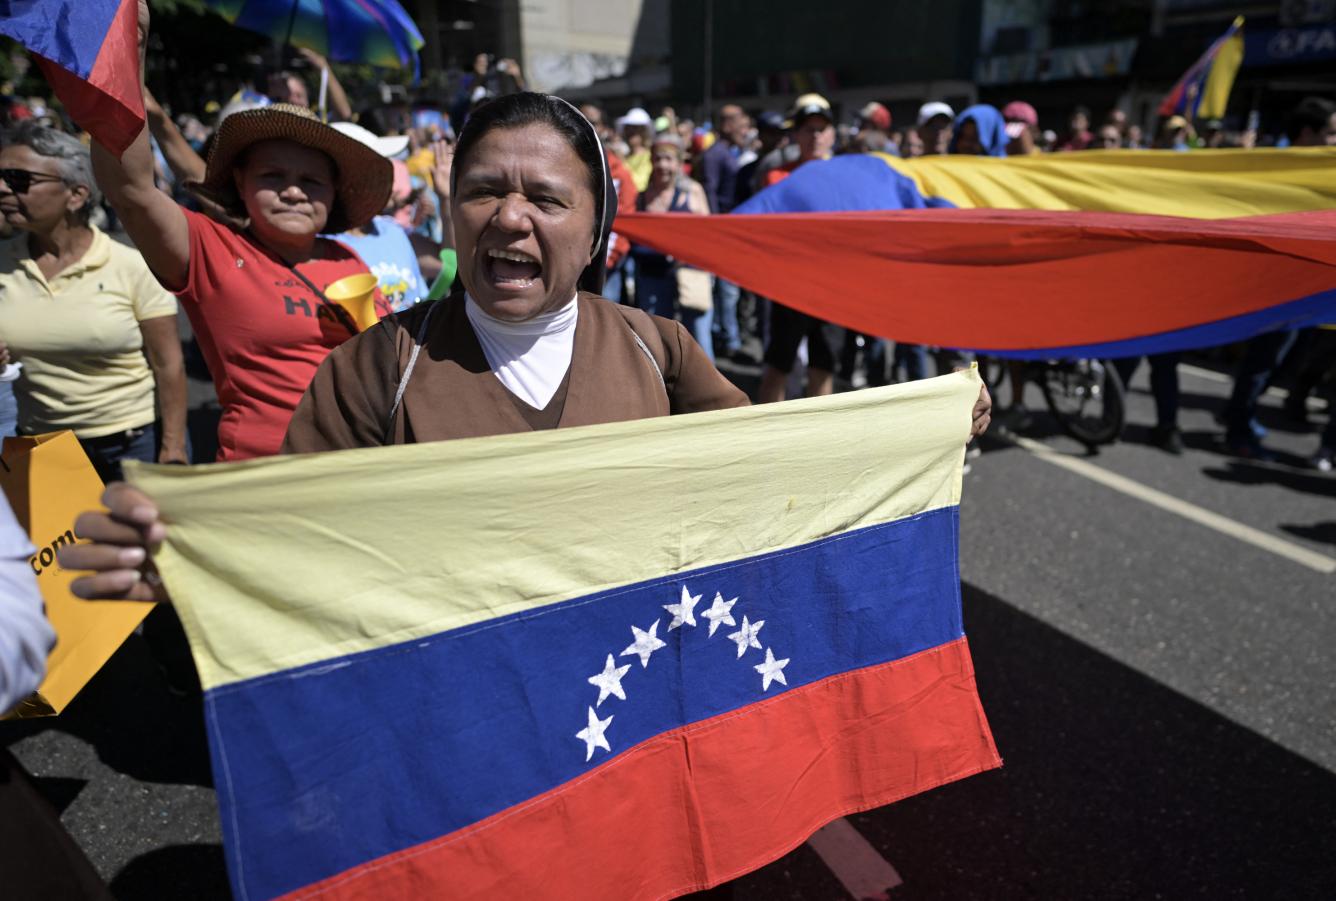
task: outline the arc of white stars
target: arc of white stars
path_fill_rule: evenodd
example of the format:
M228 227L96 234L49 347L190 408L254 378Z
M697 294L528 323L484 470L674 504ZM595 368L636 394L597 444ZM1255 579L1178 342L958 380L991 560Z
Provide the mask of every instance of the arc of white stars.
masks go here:
M742 623L738 631L731 633L726 637L736 642L738 651L737 656L740 660L750 646L761 650L762 646L757 639L757 634L764 624L765 620L759 620L753 623L749 622L748 617L744 615Z
M680 603L663 605L663 609L672 614L673 618L668 627L668 632L685 624L695 627L697 623L694 615L694 607L701 599L701 595L692 596L684 584L681 593Z
M708 637L713 636L721 623L730 626L735 626L736 622L730 611L739 599L737 597L725 602L721 593L717 592L712 605L709 609L702 612L702 616L710 622Z
M631 669L631 663L617 668L612 654L608 654L604 670L600 673L587 679L589 683L599 688L599 696L595 706L600 706L609 695L613 695L622 700L626 700L625 690L621 686L621 678Z
M611 749L605 733L613 718L613 714L603 721L598 718L593 707L588 707L588 725L574 736L586 743L586 763L591 759L594 749L598 747L610 753Z
M657 619L648 631L642 630L634 626L631 627L634 639L633 643L618 656L638 655L642 664L642 668L646 668L651 654L656 650L666 647L666 643L659 639L656 634L660 621Z
M781 660L776 660L772 649L768 647L765 649L766 659L764 663L754 666L755 670L763 676L763 692L767 691L773 681L777 681L784 685L788 685L782 670L790 661L788 657Z

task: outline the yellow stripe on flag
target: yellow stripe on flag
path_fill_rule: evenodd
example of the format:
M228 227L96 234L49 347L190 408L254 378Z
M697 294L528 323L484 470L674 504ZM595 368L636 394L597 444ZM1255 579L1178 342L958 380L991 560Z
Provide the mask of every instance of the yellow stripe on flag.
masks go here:
M1148 214L1210 219L1336 208L1336 148L1308 148L1233 150L1104 150L998 158L966 155L930 156L907 160L881 155L886 164L915 181L922 195L941 198L961 208L1073 210Z
M980 381L971 371L893 387L775 405L564 430L193 467L127 465L127 477L154 498L168 524L168 540L154 556L190 637L205 688L423 637L584 595L700 567L723 563L959 503L964 446ZM345 612L350 606L368 613L355 622ZM295 598L314 598L300 611L291 610Z
M1239 29L1221 46L1214 60L1203 89L1196 116L1200 119L1224 118L1233 84L1244 55L1244 40L1242 31L1243 17L1239 15L1235 21L1235 27Z

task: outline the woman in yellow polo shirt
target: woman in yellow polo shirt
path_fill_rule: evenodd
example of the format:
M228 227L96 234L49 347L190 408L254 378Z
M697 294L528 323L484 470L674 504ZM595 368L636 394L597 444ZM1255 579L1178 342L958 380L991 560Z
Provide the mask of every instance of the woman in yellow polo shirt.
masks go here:
M22 362L21 374L13 384L18 406L18 429L22 435L73 429L104 482L121 478L122 459L188 463L185 378L176 320L176 301L155 280L138 251L114 241L88 222L99 197L87 148L70 135L45 127L23 124L7 135L0 150L0 216L17 231L13 238L0 243L0 362Z

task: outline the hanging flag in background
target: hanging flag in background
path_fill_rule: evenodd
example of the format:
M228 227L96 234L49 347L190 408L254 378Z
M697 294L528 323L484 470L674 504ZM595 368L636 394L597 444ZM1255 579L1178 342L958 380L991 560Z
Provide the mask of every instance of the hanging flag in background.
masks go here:
M73 119L100 143L119 156L128 148L145 126L138 51L137 4L134 0L0 0L0 32L18 41L34 55L46 79Z
M873 336L1036 359L1133 355L1218 345L1277 329L1336 319L1336 229L1336 153L1332 147L1282 150L1100 151L1019 157L937 156L906 160L880 154L848 155L806 164L723 217L694 217L639 213L618 215L619 233L784 304Z
M659 899L718 884L778 858L829 821L1001 765L978 698L961 620L957 543L963 449L980 383L974 371L909 384L773 406L472 440L260 460L237 466L130 469L172 525L156 561L186 627L202 680L229 868L235 897ZM407 515L430 543L403 542L398 526Z
M1243 16L1237 16L1231 25L1183 75L1160 104L1158 111L1160 116L1182 115L1190 119L1210 119L1224 117L1235 76L1244 58Z
M1224 344L1267 331L1336 321L1336 211L1213 220L1080 212L930 209L700 217L641 213L617 217L617 229L630 238L794 308L868 334L903 341L1033 359L1130 356Z

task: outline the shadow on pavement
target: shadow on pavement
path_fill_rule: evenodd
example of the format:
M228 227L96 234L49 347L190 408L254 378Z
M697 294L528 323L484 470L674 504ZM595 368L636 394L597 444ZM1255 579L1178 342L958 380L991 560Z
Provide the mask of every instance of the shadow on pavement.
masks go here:
M1248 485L1273 484L1301 493L1336 497L1336 478L1310 470L1305 471L1276 463L1252 462L1233 458L1226 463L1226 468L1210 468L1201 470L1206 477L1219 481Z
M1332 544L1336 544L1336 521L1325 521L1310 525L1288 524L1281 524L1280 529L1291 534L1311 541Z
M214 844L202 845L178 845L157 849L134 859L117 874L110 885L113 896L120 901L157 901L170 898L198 901L226 901L232 897L227 882L222 846Z
M57 777L39 777L29 776L32 783L40 795L51 804L58 814L63 814L69 805L73 803L88 784L88 780L79 778Z
M134 633L59 717L0 723L0 746L7 746L27 736L53 729L72 734L92 745L100 761L117 772L145 782L212 786L202 704L199 696L179 696L171 693L143 637ZM59 807L60 795L48 798Z
M1336 776L985 593L963 586L966 624L975 657L981 695L1005 763L1003 770L977 776L873 812L849 818L898 870L906 884L890 893L893 901L920 899L992 899L1245 897L1336 898ZM743 880L737 898L833 898L837 895L795 893L782 873L802 868L802 850Z

